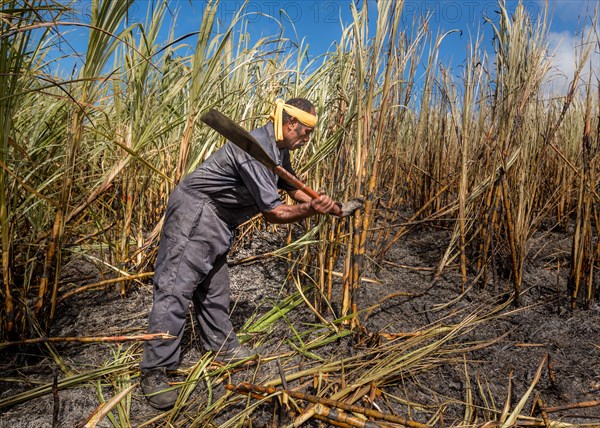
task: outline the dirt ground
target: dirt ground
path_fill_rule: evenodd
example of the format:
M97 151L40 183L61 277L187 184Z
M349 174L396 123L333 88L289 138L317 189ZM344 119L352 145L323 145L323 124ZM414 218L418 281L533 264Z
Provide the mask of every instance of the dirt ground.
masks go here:
M381 402L382 410L425 422L437 411L442 413L436 426L461 426L467 402L479 413L478 422L486 421L485 408L503 409L506 401L512 410L534 381L536 371L547 354L548 359L531 396L540 398L547 407L600 400L600 305L596 302L588 309L571 310L566 299L566 283L570 238L566 232L544 231L532 237L525 269L523 290L519 307L510 306L460 337L461 344L487 343L466 354L463 360L448 361L400 376L395 383L386 386L387 394L403 398L405 405L388 407ZM511 290L510 280L500 272L485 287L473 286L463 293L456 269L447 269L440 280L432 285L432 269L436 267L448 241L448 231L424 228L415 230L398 242L380 264L370 264L364 275L378 282L364 282L357 300L364 311L361 315L362 335L351 335L313 351L324 359L353 354L365 338L371 337L381 341L393 334L417 332L433 324L453 325L473 313L484 314L507 299ZM51 332L51 336L102 336L144 333L152 296L150 283L133 286L126 298L121 298L114 286L74 296L60 305L58 318ZM18 404L0 408L0 427L51 427L55 404L60 404L56 426L68 427L81 425L99 404L98 389L110 396L110 385L91 382L72 388L60 389L56 398L49 394ZM267 259L232 267L232 319L237 329L253 314L264 314L296 289L286 277L287 265L283 260ZM59 379L65 376L58 370L47 351L37 344L17 349L5 349L0 352L0 400L51 382L55 373ZM126 352L130 353L126 359L136 380L140 345L76 344L59 343L55 347L68 367L79 374L96 369ZM306 305L302 305L287 315L287 323L280 320L272 334L255 338L251 343L261 342L267 354L287 356L291 348L285 340L295 331L302 331L316 319ZM214 397L224 394L223 384L277 378L279 367L272 361L258 370L240 370L213 384L210 391ZM600 405L570 409L549 413L549 419L583 426L600 426ZM230 256L230 260L237 260L281 246L281 237L263 233L251 241L245 240ZM192 367L204 354L196 337L194 323L188 323L181 363L183 369ZM131 404L131 426L138 426L160 413L149 407L136 387ZM271 424L273 410L271 404L263 404L253 414L253 427ZM282 370L286 373L315 363L296 354L293 358L281 358ZM73 259L67 267L70 275L90 276L90 265ZM213 426L218 426L245 406L244 401L212 419ZM208 392L207 385L200 383L192 394L200 409ZM529 414L533 405L530 397L522 413ZM336 311L339 298L337 289L332 303ZM105 418L98 426L113 426ZM283 415L278 424L290 423ZM309 422L303 426L318 426L316 422Z

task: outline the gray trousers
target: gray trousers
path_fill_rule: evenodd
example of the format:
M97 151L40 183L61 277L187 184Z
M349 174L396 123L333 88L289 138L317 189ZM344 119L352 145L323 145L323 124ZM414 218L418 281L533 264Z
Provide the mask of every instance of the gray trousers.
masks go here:
M177 368L180 355L181 341L191 300L194 304L196 318L199 326L201 343L206 350L228 349L240 345L229 318L230 286L226 257L234 237L235 229L217 216L214 205L205 195L193 193L180 184L170 195L167 207L162 235L160 241L155 269L153 303L149 318L148 333L167 332L177 337L173 340L154 340L145 342L143 357L139 368L146 369L165 367L171 370Z

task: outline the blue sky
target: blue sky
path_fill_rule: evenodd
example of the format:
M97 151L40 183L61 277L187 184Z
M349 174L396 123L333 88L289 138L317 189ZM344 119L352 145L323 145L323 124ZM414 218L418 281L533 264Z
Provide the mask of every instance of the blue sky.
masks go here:
M288 37L294 38L293 24L299 38L305 38L315 55L325 52L331 44L339 38L341 31L341 23L348 24L352 18L350 11L350 0L251 0L246 7L251 31L258 35L268 35L278 32L278 24L270 16L280 19L288 33ZM456 29L463 31L463 36L477 32L478 27L482 25L485 15L494 18L497 7L497 0L443 0L439 1L405 0L403 11L403 24L409 26L415 17L431 14L430 27L444 31ZM572 35L581 27L583 16L589 16L600 3L598 0L550 0L549 8L552 19L552 32L557 33L567 32ZM176 33L183 33L197 29L206 0L179 0L170 2L171 10L178 11ZM244 3L242 0L222 0L217 15L222 22L228 23ZM545 6L545 0L524 0L524 6L533 16L537 16ZM137 13L144 12L145 1L138 0L135 5ZM518 1L507 0L506 4L509 10L513 10ZM454 51L461 46L460 39L447 48ZM370 0L369 5L375 17L376 1Z
M316 56L325 52L340 38L342 25L351 22L350 0L251 0L247 6L249 30L255 37L277 34L280 25L273 17L280 19L288 38L303 40L309 45L309 56ZM464 60L467 44L479 34L484 34L484 47L491 48L492 31L489 24L484 24L484 16L497 20L497 0L404 0L402 24L410 28L415 18L430 15L429 25L433 33L459 30L463 33L453 33L444 40L439 59L445 64L458 68ZM554 66L551 75L557 89L564 89L574 70L582 32L589 32L594 11L600 7L600 0L524 0L523 4L532 17L537 17L547 6L551 24L548 39ZM180 0L171 2L173 10L178 10L176 35L197 29L205 0ZM241 0L222 0L217 16L221 22L228 23L245 2ZM597 46L592 57L592 69L600 70L600 50ZM370 0L368 4L373 22L376 15L376 1ZM514 10L519 1L506 0L508 11Z
M298 41L303 39L309 46L309 56L313 57L324 53L340 38L342 25L351 22L350 0L250 0L246 8L249 31L254 38L278 34L282 24L287 38ZM447 37L442 44L440 60L446 65L451 64L456 70L464 59L467 45L477 34L483 32L485 47L491 47L491 27L483 22L486 16L496 20L497 0L405 0L402 19L403 25L409 28L416 17L430 15L430 27L433 33L460 30L462 34L454 33ZM582 31L590 31L590 25L594 10L600 6L600 0L548 0L551 25L548 40L554 57L555 75L571 76L574 68L576 54ZM170 10L176 17L174 31L176 37L198 30L206 0L172 0L169 4ZM225 27L245 2L241 0L221 0L217 17ZM131 19L143 21L151 0L136 0L131 9ZM523 4L532 16L538 16L546 5L546 0L524 0ZM73 4L74 8L84 13L89 9L89 0L76 0ZM368 0L372 21L376 15L376 1ZM593 68L598 70L600 66L598 59L600 48L595 49ZM511 12L517 4L515 0L506 0L507 7ZM167 25L162 34L166 37L172 25ZM188 38L185 43L193 43L196 38Z

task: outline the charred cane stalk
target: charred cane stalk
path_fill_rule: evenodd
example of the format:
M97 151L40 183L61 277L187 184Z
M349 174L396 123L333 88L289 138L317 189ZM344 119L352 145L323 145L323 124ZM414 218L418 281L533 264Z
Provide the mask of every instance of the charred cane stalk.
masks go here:
M337 408L349 412L362 414L368 417L372 417L378 419L407 426L413 428L429 428L429 426L415 421L408 420L399 416L383 413L378 411L355 405L349 404L344 402L316 396L291 390L279 389L246 383L243 383L237 386L233 385L226 385L228 390L244 394L265 394L270 395L278 393L286 394L292 398L304 400L314 404L318 404L333 408Z
M97 343L122 342L133 341L143 341L160 339L163 340L171 340L177 338L167 333L154 333L152 334L146 334L130 336L117 336L83 337L44 337L21 340L22 341L4 342L0 343L0 349L5 347L17 345L45 343L68 342Z

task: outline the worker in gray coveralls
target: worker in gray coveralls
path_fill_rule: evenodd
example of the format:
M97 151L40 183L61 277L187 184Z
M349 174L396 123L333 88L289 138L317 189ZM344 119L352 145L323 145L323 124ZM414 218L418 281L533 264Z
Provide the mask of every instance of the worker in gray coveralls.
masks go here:
M193 301L203 347L215 353L215 359L222 362L240 361L256 356L257 352L239 343L229 318L230 287L226 256L233 242L236 227L260 212L269 223L291 223L319 214L350 215L358 206L352 203L342 204L341 209L327 194L313 199L279 179L274 173L232 143L228 142L177 185L169 198L155 267L153 304L149 318L148 333L167 332L177 337L173 340L154 340L145 342L143 357L140 367L142 372L141 385L144 394L152 406L159 409L168 409L176 403L177 392L168 385L166 370L174 370L179 363L181 341L189 305ZM289 151L300 148L307 143L316 124L316 116L314 106L306 99L294 98L284 103L278 100L270 122L250 132L272 158L293 175ZM298 204L283 205L277 188L285 190Z

